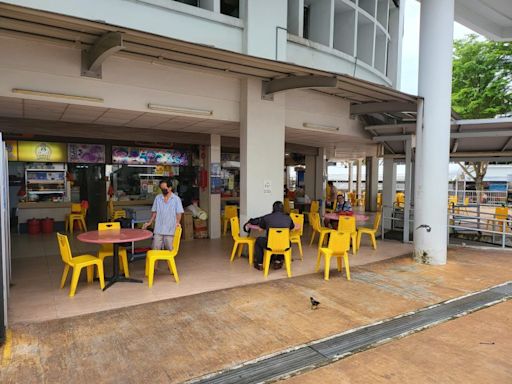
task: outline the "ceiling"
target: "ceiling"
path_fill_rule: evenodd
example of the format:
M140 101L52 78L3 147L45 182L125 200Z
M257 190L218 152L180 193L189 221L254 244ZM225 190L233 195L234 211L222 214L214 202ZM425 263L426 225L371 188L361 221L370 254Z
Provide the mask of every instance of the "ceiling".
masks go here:
M512 4L510 0L455 0L455 18L458 22L479 33L493 40L502 41L512 41Z

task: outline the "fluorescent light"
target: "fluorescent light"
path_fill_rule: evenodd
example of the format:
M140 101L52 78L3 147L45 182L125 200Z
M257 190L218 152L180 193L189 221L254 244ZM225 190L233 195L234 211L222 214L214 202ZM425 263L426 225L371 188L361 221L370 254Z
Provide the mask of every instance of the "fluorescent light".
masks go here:
M336 132L340 131L338 126L332 126L319 124L309 123L303 123L303 127L308 129L309 130L319 131L326 132Z
M78 100L83 101L96 102L103 103L105 99L95 97L83 96L66 94L47 92L31 90L13 88L12 91L14 93L29 95L54 98Z
M192 115L211 116L214 112L211 110L193 109L191 108L177 107L161 105L150 103L147 105L148 109L166 112L182 114L188 115Z

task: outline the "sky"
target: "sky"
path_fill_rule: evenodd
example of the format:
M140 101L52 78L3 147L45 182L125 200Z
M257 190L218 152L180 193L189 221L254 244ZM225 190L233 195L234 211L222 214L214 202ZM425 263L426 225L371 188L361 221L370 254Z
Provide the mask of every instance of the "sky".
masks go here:
M401 90L407 93L417 94L418 62L420 11L420 2L413 0L407 0L405 3L405 19L403 43L402 59ZM464 36L475 32L455 22L454 29L454 38L457 39L463 38Z

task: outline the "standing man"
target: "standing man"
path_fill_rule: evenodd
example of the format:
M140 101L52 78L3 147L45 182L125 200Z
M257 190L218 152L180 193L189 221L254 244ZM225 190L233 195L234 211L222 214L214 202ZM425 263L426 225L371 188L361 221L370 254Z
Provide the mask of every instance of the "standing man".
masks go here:
M334 209L334 207L336 203L336 198L338 193L337 189L334 185L333 181L328 181L326 188L326 208L329 209Z
M180 226L181 217L184 211L181 200L172 190L167 181L163 180L158 184L163 194L159 194L154 200L152 208L152 214L150 220L143 225L143 229L145 229L155 222L152 249L157 250L165 249L172 250L173 246L173 241L176 227Z

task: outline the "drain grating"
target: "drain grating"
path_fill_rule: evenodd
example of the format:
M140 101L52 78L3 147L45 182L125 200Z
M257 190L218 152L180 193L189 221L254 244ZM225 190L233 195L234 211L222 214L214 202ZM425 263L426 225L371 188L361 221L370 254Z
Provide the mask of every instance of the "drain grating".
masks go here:
M405 315L354 330L323 340L256 361L248 362L240 366L192 380L188 383L231 384L247 384L267 382L272 381L298 373L307 371L335 361L341 358L384 342L397 337L406 335L448 320L500 302L512 298L512 281L477 293L451 300Z

